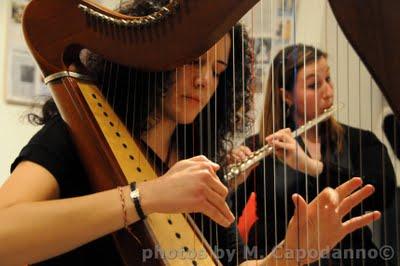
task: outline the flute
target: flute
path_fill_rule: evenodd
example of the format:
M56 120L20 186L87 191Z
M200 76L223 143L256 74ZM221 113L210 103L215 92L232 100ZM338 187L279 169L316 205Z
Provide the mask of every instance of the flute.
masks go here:
M231 165L227 174L224 175L224 179L228 182L230 182L251 167L256 163L271 154L273 150L273 146L267 144L253 153L253 154L249 156L244 160L238 163ZM302 134L319 123L329 118L336 110L336 106L332 106L329 108L324 110L322 114L314 119L309 121L291 133L293 138L294 138Z

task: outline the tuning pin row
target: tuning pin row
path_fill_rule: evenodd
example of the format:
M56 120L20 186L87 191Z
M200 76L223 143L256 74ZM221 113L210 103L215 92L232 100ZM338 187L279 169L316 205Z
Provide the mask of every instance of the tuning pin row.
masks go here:
M85 14L90 16L101 20L105 22L119 26L132 27L138 27L145 26L157 23L164 19L170 15L178 8L179 4L177 0L171 0L170 5L169 3L169 8L164 7L158 11L150 15L145 16L131 19L130 20L113 18L92 9L86 6L81 4L78 6Z

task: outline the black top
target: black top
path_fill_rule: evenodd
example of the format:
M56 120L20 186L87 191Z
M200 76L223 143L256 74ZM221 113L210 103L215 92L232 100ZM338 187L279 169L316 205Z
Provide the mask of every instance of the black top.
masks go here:
M11 172L22 161L26 160L34 162L46 168L57 180L60 190L60 198L66 198L86 195L92 193L86 174L73 144L66 125L58 114L48 122L29 142L22 150L17 158L11 166ZM85 265L108 265L112 266L123 265L119 255L114 245L111 234L103 237L62 255L37 264L38 265L72 265L76 266ZM228 254L226 250L230 250L230 254L238 248L239 252L234 254L232 261L228 262L228 256L221 257L221 262L225 265L236 265L237 254L240 262L244 260L243 245L239 236L239 242L236 241L238 235L235 223L228 229L218 226L207 217L199 214L192 215L198 226L214 250L218 248L221 254ZM158 167L162 166L161 160L148 148L150 154L155 160ZM164 172L168 169L164 164L163 166Z
M400 159L400 144L396 137L397 137L400 131L400 123L393 114L388 114L390 115L385 116L382 126L382 128L394 152L397 158Z
M368 210L378 210L382 211L393 203L396 182L393 168L384 146L372 132L362 130L343 125L345 134L345 140L343 152L338 154L336 150L336 145L321 143L321 151L324 168L318 179L319 183L317 188L317 178L310 176L306 177L303 173L296 171L270 156L264 159L251 176L247 179L246 186L241 186L237 192L237 199L238 213L241 213L245 204L245 200L252 191L256 192L258 220L249 233L248 247L256 247L259 254L264 254L269 251L284 238L287 225L294 212L294 206L290 195L297 193L310 201L327 186L334 187L354 176L359 176L363 178L364 184L373 184L376 189L374 194L360 205L352 210L351 215L356 216ZM371 231L366 227L347 236L336 248L346 249L359 248L371 249L376 248L372 241ZM385 265L384 263L371 260L364 261L365 264L360 260L333 260L327 265ZM260 149L259 136L255 135L245 140L245 145L253 150ZM297 141L304 150L304 144L300 136ZM268 238L264 238L266 231Z

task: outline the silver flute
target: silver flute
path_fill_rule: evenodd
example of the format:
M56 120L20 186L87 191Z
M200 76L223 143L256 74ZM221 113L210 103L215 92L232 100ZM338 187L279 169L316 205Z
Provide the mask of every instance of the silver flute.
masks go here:
M271 154L273 150L273 146L268 144L254 152L244 160L238 163L229 166L229 170L227 174L224 175L224 179L229 182L233 181L236 178L242 173L249 169L256 163ZM293 138L294 138L302 134L319 123L329 118L336 110L336 106L331 106L329 109L325 109L323 113L314 119L309 121L291 133Z

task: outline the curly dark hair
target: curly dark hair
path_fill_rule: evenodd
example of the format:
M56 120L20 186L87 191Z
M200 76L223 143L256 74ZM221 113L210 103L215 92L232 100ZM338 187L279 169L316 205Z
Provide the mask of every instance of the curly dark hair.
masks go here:
M246 131L254 124L250 112L252 105L252 83L251 68L252 56L247 33L243 25L237 24L229 32L232 38L232 46L236 49L231 49L227 69L220 75L218 87L207 105L200 113L192 124L186 125L178 125L173 136L171 145L177 145L180 158L189 157L202 154L224 166L227 152L232 146L231 137L234 131ZM139 138L142 133L148 129L148 118L155 113L161 102L163 90L171 85L175 71L161 72L146 72L111 62L106 60L100 56L89 52L85 63L88 69L97 80L98 85L114 110L134 137ZM137 1L122 5L119 12L128 15L136 16L149 14L163 7L168 0L155 1ZM30 120L36 124L43 124L57 114L56 107L51 98L43 107L42 116L30 115Z

